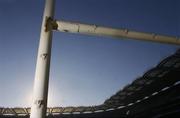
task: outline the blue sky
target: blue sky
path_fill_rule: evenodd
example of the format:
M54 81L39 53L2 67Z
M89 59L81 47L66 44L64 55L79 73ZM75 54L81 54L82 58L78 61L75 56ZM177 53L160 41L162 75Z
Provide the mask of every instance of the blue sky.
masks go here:
M180 47L178 46L144 42L129 40L118 40L107 37L98 37L64 33L54 32L52 53L50 78L49 95L49 101L48 106L70 106L93 105L97 105L103 103L103 101L115 93L129 83L157 64L164 58L173 53ZM33 84L37 51L38 47L41 23L44 5L44 0L0 0L0 83L0 106L9 107L25 107L30 106L31 102ZM178 0L103 0L57 0L56 3L55 18L58 19L70 21L75 21L119 28L126 28L139 31L160 33L175 36L180 36L180 12L179 8L180 4Z

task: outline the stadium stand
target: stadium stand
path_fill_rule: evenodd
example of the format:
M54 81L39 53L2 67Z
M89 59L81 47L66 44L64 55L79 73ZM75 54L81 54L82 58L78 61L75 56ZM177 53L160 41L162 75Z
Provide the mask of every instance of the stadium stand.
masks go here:
M136 79L130 84L126 86L108 99L102 105L96 106L90 106L84 107L86 106L76 107L56 107L47 109L47 118L137 118L141 117L152 118L165 118L176 117L180 116L180 58L180 49L176 53L170 56L163 60L155 67L146 72L143 76ZM30 108L5 108L1 107L0 110L0 118L29 118Z

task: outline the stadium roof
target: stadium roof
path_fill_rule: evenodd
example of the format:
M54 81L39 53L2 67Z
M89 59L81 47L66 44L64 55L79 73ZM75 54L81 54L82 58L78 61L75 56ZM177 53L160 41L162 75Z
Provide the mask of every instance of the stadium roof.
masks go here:
M163 60L155 67L146 72L143 76L136 79L130 84L126 86L108 99L101 105L97 106L90 106L70 107L58 107L48 108L47 110L47 114L55 115L60 114L86 114L103 112L107 111L111 111L119 109L127 108L141 102L159 94L168 90L176 86L179 86L180 82L180 51L179 49L176 53L170 56ZM19 116L23 115L25 116L30 114L30 108L7 108L1 107L0 110L0 115L7 116Z

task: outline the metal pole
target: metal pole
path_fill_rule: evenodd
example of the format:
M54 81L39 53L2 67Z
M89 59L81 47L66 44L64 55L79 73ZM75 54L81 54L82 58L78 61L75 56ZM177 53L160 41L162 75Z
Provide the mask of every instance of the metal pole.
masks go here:
M50 22L53 18L54 12L54 8L55 0L46 0L42 24L40 38L39 47L38 51L36 68L34 84L33 98L33 102L31 107L31 111L30 118L45 118L46 114L47 105L48 89L49 78L50 62L51 53L52 35L52 26Z
M171 36L161 35L156 34L152 33L148 33L142 32L133 31L126 29L118 29L106 27L94 25L87 24L77 23L62 21L55 21L53 22L54 30L55 30L63 32L77 33L89 35L103 36L107 36L121 39L125 38L126 39L133 39L145 41L149 41L162 43L171 44L180 45L180 38Z

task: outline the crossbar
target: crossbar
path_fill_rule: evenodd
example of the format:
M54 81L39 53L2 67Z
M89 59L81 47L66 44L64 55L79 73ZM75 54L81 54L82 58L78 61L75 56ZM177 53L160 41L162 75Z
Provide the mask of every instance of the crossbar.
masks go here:
M132 39L144 41L148 41L161 43L170 44L180 45L180 38L178 37L162 35L153 33L149 33L134 31L126 29L120 29L107 27L94 25L89 24L85 24L73 22L62 21L58 20L60 21L53 21L54 29L54 30L62 32L78 33L87 35L102 36L106 36L121 39Z

